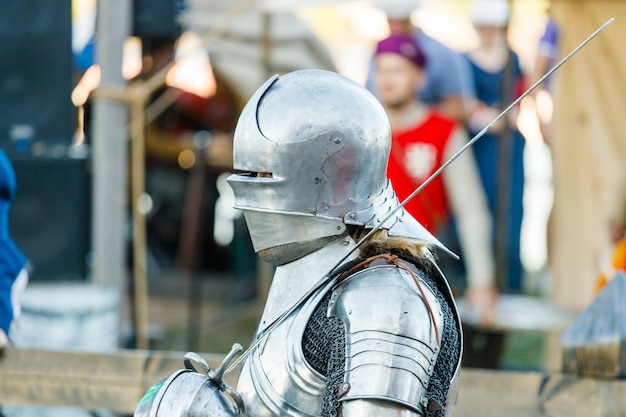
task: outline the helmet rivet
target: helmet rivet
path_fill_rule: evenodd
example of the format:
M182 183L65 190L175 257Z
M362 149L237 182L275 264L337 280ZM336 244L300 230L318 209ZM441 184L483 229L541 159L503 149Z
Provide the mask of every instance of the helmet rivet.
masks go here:
M341 230L341 226L338 225L337 228L337 230Z
M323 180L318 177L316 177L314 181L315 185L319 185L322 181Z
M342 142L341 138L335 138L335 141L334 139L335 144L340 144Z
M355 213L351 213L350 216L350 218L355 219L356 218L356 214Z

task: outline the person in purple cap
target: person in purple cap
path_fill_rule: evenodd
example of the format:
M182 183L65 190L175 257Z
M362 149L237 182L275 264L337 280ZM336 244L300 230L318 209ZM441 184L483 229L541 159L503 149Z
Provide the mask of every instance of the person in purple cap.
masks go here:
M373 2L375 6L385 13L390 33L412 37L420 47L428 61L424 68L427 75L420 89L415 91L422 102L438 108L441 112L460 123L466 122L470 112L470 105L475 96L472 74L468 64L462 55L429 36L422 30L414 25L411 20L411 15L418 7L420 2L416 0L382 0ZM378 97L380 93L373 81L376 76L376 68L372 65L369 70L366 87Z
M424 104L414 92L424 87L426 58L413 38L403 35L392 35L377 44L374 56L375 76L373 81L390 120L392 131L392 144L388 167L388 175L400 200L405 199L459 149L467 142L467 134L459 125L433 108ZM454 246L450 240L451 229L456 227L462 255L465 265L466 289L465 293L468 304L474 308L479 319L484 322L494 321L497 295L494 283L494 260L490 246L491 224L485 194L481 185L477 167L470 148L449 166L446 170L404 207L412 215L447 245ZM455 281L456 268L453 263L441 265L449 280Z

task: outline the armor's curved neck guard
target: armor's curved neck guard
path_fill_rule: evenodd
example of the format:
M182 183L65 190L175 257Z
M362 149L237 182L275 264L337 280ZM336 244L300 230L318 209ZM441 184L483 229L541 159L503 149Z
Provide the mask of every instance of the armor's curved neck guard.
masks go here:
M345 236L300 259L277 267L273 278L268 297L258 330L259 334L263 333L277 318L294 306L308 292L323 280L334 265L348 253L352 251L356 244L350 236ZM358 257L358 251L353 251L346 261L346 263Z

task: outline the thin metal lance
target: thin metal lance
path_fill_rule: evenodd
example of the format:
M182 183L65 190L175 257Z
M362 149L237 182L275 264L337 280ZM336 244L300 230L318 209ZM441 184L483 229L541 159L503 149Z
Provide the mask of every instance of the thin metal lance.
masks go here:
M451 157L445 162L428 178L419 186L393 210L389 213L385 219L372 229L361 239L357 243L350 253L349 253L336 264L333 270L343 263L353 251L361 245L368 239L378 230L382 229L384 224L394 216L396 212L402 208L436 178L453 162L479 139L494 125L516 106L529 94L533 91L583 47L615 20L611 18L601 26L538 80L506 108L493 120L480 131Z

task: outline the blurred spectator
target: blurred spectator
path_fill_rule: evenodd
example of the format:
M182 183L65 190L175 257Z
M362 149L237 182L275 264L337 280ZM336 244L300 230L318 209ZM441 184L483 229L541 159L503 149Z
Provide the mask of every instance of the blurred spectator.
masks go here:
M538 43L533 70L529 84L533 84L543 76L556 64L559 51L558 45L559 39L559 30L549 11L548 12L547 21L542 35ZM540 125L542 135L545 142L549 143L550 137L549 126L552 116L553 103L552 94L553 74L540 85L534 92L538 118Z
M442 113L459 122L465 122L468 116L469 102L474 96L473 84L469 67L461 55L427 35L420 29L414 26L411 21L411 14L417 7L419 2L415 0L388 0L380 3L380 9L385 12L391 34L401 34L414 37L427 59L425 69L426 75L424 85L420 87L419 93L422 103L437 107ZM376 95L380 94L373 83L375 69L372 65L365 86Z
M538 79L546 73L556 64L559 51L558 47L559 37L559 31L555 22L548 11L547 21L542 35L539 41L537 49L537 54L535 62L535 74L534 78ZM550 89L550 81L549 79L541 86L545 89Z
M392 129L392 145L388 168L388 174L400 200L405 199L459 149L468 142L465 130L453 121L420 101L414 91L419 91L424 83L426 58L413 38L405 35L395 34L379 42L374 54L375 75L373 81L389 117ZM452 216L458 225L461 248L467 270L467 282L466 299L469 305L476 309L482 322L492 322L495 318L495 309L497 293L494 283L494 263L490 245L491 223L486 202L471 149L469 149L404 207L412 215L446 244L447 229L452 228ZM443 266L445 275L450 275L451 269Z
M492 229L494 233L493 244L496 257L496 273L502 291L516 293L522 289L523 269L520 254L520 241L523 210L524 170L523 157L525 140L517 128L515 122L518 111L514 109L491 128L474 146L474 152L494 223ZM509 19L509 8L505 0L477 0L474 5L472 19L480 40L480 45L466 55L471 66L475 83L476 99L468 124L472 136L480 131L495 119L497 115L522 93L524 86L524 80L517 55L509 48L507 41L507 30Z
M11 324L19 318L21 310L19 297L28 284L28 273L26 267L26 259L23 253L18 249L9 232L9 217L11 205L16 193L16 178L12 164L4 151L0 150L0 348L5 347L9 342Z

